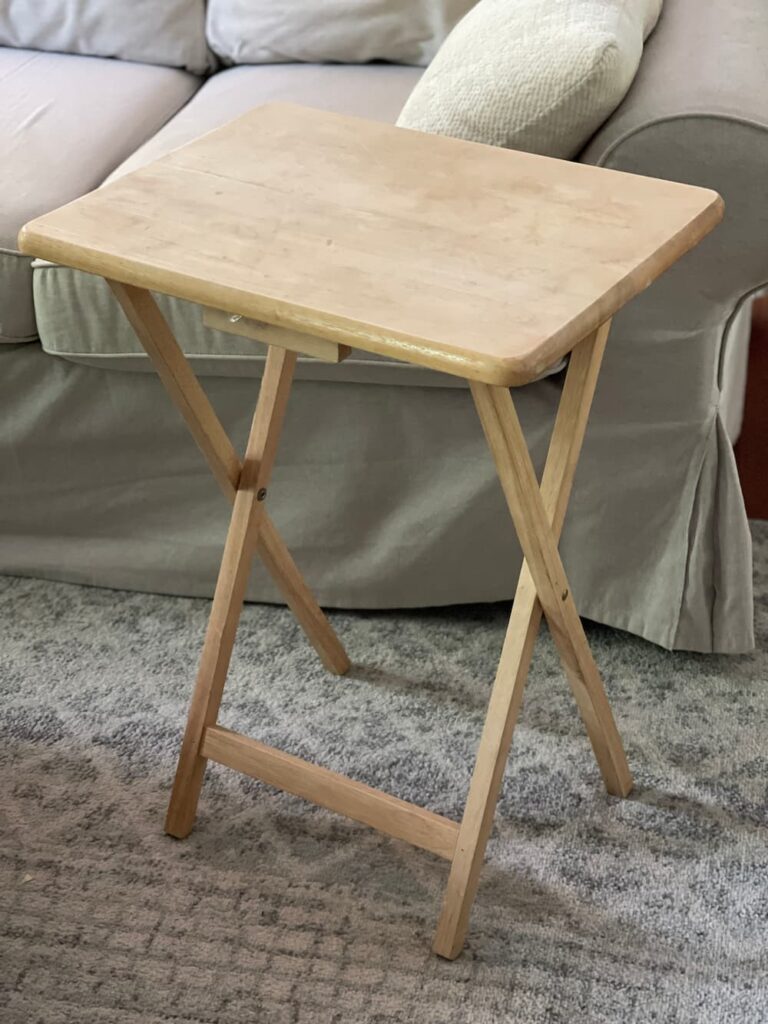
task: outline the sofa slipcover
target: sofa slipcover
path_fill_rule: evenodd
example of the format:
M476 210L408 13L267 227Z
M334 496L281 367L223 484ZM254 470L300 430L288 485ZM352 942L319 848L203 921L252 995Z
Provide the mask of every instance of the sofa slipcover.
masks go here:
M176 69L102 59L0 48L0 79L3 100L0 104L0 137L4 141L0 169L0 340L7 342L28 341L36 336L30 260L16 252L17 232L26 221L75 198L99 185L106 175L147 139L196 92L200 79Z
M763 172L768 136L768 28L761 0L668 0L629 96L586 155L594 161L710 185L725 194L726 221L707 242L616 317L563 537L562 556L583 614L670 647L709 651L745 651L753 644L750 545L736 470L724 420L724 391L735 377L728 349L745 335L736 328L757 282L768 280ZM466 390L299 381L290 405L273 486L274 516L314 589L328 605L380 607L511 597L520 560L500 489ZM190 436L153 375L81 366L30 345L0 348L0 571L159 591L210 594L229 512ZM522 388L517 397L523 426L540 466L562 382L560 376ZM239 444L247 431L256 383L249 379L207 376L202 383ZM276 598L266 579L256 573L248 594L257 600Z
M652 421L658 438L689 437L689 454L685 464L652 461L650 448L645 471L650 477L662 465L668 488L684 502L694 480L696 491L686 534L689 553L676 604L664 596L670 614L677 614L676 646L688 646L693 635L711 633L713 649L735 649L726 643L739 631L744 642L751 634L752 581L751 544L733 453L726 434L723 393L734 327L746 303L768 283L768 207L765 180L768 152L768 25L763 0L720 0L702 5L696 0L666 0L658 28L649 40L637 78L625 102L594 138L581 158L608 167L715 188L725 199L726 215L718 230L622 312L601 379L601 393L611 395L615 430L633 430L632 424ZM651 526L675 544L675 527L668 518Z

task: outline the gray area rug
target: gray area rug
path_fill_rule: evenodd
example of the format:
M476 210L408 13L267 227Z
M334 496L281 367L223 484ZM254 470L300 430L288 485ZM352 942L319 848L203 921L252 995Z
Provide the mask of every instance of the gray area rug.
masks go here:
M670 654L628 635L593 626L588 630L626 742L638 786L628 801L607 798L549 638L540 639L466 950L454 964L434 959L429 949L448 864L216 766L209 769L197 828L183 844L163 836L162 821L208 607L207 602L100 590L21 579L0 579L0 772L0 1020L5 1024L319 1024L609 1022L613 1024L764 1024L768 1019L768 524L755 524L758 652L741 657ZM501 606L402 614L333 614L356 667L343 681L325 675L284 609L251 605L245 610L222 723L450 815L459 817L507 615Z

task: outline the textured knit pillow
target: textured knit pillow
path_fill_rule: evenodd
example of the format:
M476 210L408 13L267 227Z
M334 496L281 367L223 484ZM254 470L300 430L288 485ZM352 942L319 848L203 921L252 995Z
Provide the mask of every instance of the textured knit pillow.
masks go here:
M427 65L455 23L475 4L476 0L208 0L207 32L211 47L226 63L325 62L362 63L377 59L404 64Z
M104 57L183 68L201 74L216 62L205 41L205 0L0 0L0 45L21 48Z
M453 30L407 101L398 121L399 126L562 158L573 158L622 101L639 67L644 41L658 20L663 0L481 0Z

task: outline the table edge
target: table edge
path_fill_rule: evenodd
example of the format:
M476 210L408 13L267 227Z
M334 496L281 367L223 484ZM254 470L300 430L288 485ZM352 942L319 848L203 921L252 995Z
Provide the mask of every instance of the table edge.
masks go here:
M22 226L17 239L20 253L88 273L175 297L204 307L209 306L320 337L377 354L490 385L513 387L528 384L570 352L578 343L649 286L674 263L701 242L723 218L724 202L716 191L699 188L711 196L711 202L616 285L530 352L508 357L495 357L457 349L428 338L411 336L403 332L385 330L377 326L261 294L248 292L205 281L177 270L157 268L127 257L109 254L45 232L46 213Z

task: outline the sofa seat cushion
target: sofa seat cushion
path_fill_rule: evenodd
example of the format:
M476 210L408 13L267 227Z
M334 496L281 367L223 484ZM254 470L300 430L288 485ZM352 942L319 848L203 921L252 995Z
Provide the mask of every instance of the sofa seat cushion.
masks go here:
M247 64L306 61L317 62L365 63L375 60L426 66L450 30L477 0L321 0L295 0L279 3L274 0L208 0L207 32L212 48L226 63Z
M238 67L217 74L204 84L193 100L147 143L115 171L112 178L130 172L260 104L277 99L393 122L421 72L418 68L390 65L347 66L297 64ZM151 371L151 366L103 280L68 268L37 262L35 272L35 300L42 343L47 352L92 365L117 369ZM201 375L261 375L265 348L258 343L203 327L201 308L188 302L163 296L159 300L180 342ZM330 366L313 359L300 359L297 373L300 378L456 385L455 378L356 351L341 366Z
M0 45L63 53L115 58L181 68L200 74L214 66L216 60L207 45L205 34L205 0L131 0L127 2L108 0L12 0L0 4Z
M489 0L481 0L451 33L407 103L398 122L403 127L566 159L572 159L620 104L631 85L640 63L645 38L656 24L662 0Z
M16 252L17 233L24 223L97 187L106 176L153 133L195 93L201 80L177 69L101 59L0 48L0 77L3 99L0 105L0 136L3 148L0 177L0 339L12 343L36 337L30 261Z

